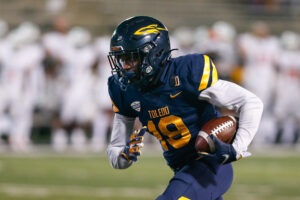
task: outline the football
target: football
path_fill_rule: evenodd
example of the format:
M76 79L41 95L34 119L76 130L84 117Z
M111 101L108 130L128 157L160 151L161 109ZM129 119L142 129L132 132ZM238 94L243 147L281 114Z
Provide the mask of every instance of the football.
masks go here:
M232 116L222 116L224 117L220 117L212 119L205 124L202 128L197 137L195 143L195 147L197 151L197 152L201 152L214 153L215 151L215 146L212 140L209 136L209 135L213 134L222 141L229 144L232 143L233 139L234 139L237 127L237 123L235 118Z

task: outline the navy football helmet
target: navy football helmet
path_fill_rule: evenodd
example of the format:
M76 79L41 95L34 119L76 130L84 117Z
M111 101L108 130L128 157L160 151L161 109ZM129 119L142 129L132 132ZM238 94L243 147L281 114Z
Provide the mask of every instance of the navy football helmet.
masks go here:
M146 87L152 82L170 58L171 53L169 37L167 28L159 21L151 17L145 16L136 16L131 18L127 19L117 26L111 38L110 51L108 57L112 70L112 74L117 74L118 80L121 86L121 88L125 90L129 84L136 86L139 88Z

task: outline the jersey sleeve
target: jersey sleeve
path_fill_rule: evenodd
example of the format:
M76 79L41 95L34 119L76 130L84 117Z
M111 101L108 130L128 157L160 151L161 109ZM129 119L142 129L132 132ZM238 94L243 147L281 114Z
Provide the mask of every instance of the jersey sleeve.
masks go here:
M234 110L239 116L239 126L234 140L232 144L237 153L237 159L244 157L248 153L247 151L248 147L253 139L258 129L263 110L263 104L261 100L255 95L249 91L233 83L226 81L220 80L212 87L204 91L199 97L200 100L205 100L218 107L226 108L230 110Z
M186 89L198 96L201 92L215 84L218 80L218 74L215 66L213 62L210 58L209 56L202 54L193 54L187 56L184 61L186 67L184 69L182 75L183 82Z
M132 131L134 126L135 118L129 118L122 115L116 114L115 114L112 125L112 129L110 143L108 146L107 151L107 155L111 164L112 167L118 169L124 169L130 167L132 163L132 161L128 161L125 159L121 157L121 153L125 146L126 146L126 142L129 138L128 137Z
M118 84L116 79L112 76L108 79L108 89L110 97L112 104L112 109L114 113L116 113L129 117L136 117L136 114L132 112L131 108L130 110L130 105L128 105L125 92L121 90L119 84Z

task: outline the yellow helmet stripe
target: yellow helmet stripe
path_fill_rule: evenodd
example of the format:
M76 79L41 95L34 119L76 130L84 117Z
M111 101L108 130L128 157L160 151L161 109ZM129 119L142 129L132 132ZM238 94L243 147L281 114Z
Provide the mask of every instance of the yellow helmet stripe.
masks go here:
M210 60L208 56L206 55L204 55L204 61L205 59L203 73L201 81L199 86L198 91L200 91L206 88L207 88L208 83L210 74Z
M218 76L216 68L213 62L212 63L213 68L212 81L211 86L215 84L218 80Z
M158 30L163 30L167 31L166 30L165 28L158 27L158 24L153 24L149 25L145 27L143 27L137 30L134 34L135 35L147 35L152 33L156 34L160 31Z

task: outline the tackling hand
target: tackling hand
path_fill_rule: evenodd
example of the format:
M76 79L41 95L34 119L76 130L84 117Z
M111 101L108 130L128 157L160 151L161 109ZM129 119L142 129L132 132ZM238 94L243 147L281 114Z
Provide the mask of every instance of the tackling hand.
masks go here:
M144 146L143 141L143 137L144 135L147 131L147 127L145 126L142 128L134 131L122 152L121 151L121 156L127 160L128 161L132 161L136 162L137 160L137 156L140 156L141 154L140 148L141 148Z
M199 156L203 157L207 157L211 158L216 159L218 163L222 164L226 164L237 160L236 157L236 152L232 145L223 142L215 136L213 135L208 136L213 140L215 146L216 152L212 154L204 153L203 152L199 153Z

